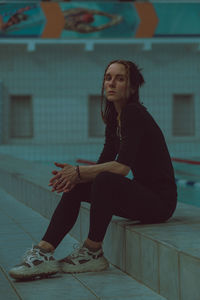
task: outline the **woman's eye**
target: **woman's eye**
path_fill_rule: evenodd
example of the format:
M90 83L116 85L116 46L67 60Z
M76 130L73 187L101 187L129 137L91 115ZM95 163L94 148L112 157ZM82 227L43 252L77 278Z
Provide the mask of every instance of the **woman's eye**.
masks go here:
M111 79L110 77L106 77L105 80L107 81ZM118 78L119 81L123 81L125 79L121 78Z

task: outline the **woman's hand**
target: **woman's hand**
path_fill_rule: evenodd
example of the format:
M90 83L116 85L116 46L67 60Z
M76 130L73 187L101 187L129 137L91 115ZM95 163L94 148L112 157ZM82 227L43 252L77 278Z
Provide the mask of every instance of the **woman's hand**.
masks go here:
M63 192L67 192L71 190L79 181L77 174L77 173L74 166L65 163L63 164L59 163L55 163L56 166L62 168L62 170L60 171L55 171L57 170L52 171L52 174L57 175L50 179L49 187L50 186L52 186L52 192L56 190L57 192L58 193Z

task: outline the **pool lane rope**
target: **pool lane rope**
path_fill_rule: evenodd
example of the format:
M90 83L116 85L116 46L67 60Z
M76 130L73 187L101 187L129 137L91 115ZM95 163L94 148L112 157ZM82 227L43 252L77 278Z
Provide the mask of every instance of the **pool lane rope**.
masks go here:
M200 182L199 182L188 180L175 178L176 184L181 186L185 186L189 187L187 186L198 188L200 188Z
M198 188L200 188L200 182L184 179L175 178L176 182L176 184L181 186L185 186L189 187L187 186ZM175 158L172 157L171 160L175 162L182 163L184 163L192 165L200 165L200 161L196 161L187 159Z

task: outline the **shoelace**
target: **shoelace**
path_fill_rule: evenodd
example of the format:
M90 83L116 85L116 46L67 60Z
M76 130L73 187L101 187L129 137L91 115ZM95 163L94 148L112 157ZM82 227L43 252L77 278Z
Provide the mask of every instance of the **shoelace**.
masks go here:
M73 248L75 249L71 254L70 256L74 258L78 256L78 255L83 257L85 254L86 248L82 248L83 245L81 244L80 246L80 243L75 243L74 245L73 243Z
M32 258L40 258L39 252L40 250L36 248L35 247L34 249L32 244L32 248L27 250L24 255L22 259L23 259L24 262L28 261Z

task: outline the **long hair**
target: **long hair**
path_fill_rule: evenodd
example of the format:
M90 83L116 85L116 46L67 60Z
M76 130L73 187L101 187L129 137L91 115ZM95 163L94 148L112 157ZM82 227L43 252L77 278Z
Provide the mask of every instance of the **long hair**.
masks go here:
M136 64L130 61L122 60L114 60L109 63L105 70L104 74L102 87L101 94L101 116L105 124L108 124L108 122L111 122L116 118L117 114L113 103L108 101L104 96L104 89L105 75L108 68L111 64L115 63L119 63L124 65L126 69L127 81L127 85L126 87L129 91L131 87L132 88L136 91L128 97L127 100L126 104L129 103L138 103L142 104L139 99L139 89L145 82L143 76L140 71L141 71ZM105 103L105 107L103 110L104 101Z

